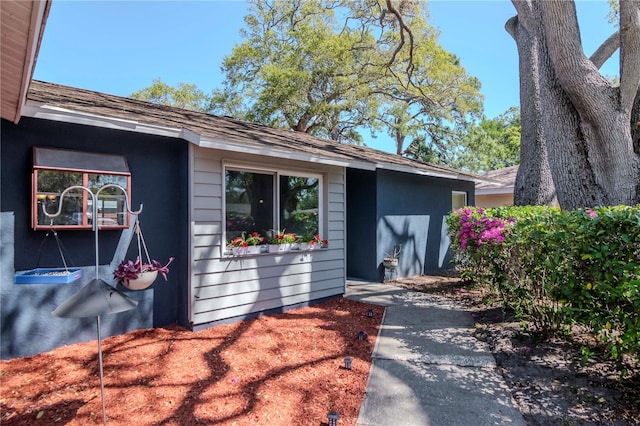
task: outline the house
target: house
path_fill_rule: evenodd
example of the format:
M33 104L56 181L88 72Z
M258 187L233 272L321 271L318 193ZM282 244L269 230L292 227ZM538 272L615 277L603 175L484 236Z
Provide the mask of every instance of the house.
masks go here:
M404 245L398 276L416 274L446 266L443 219L456 199L473 202L474 176L426 164L360 146L341 144L300 133L85 90L33 81L19 124L2 120L2 181L13 183L2 191L3 278L2 283L3 356L18 356L93 337L92 325L66 319L52 319L49 313L91 278L93 233L74 222L58 225L58 233L75 265L86 268L82 281L62 286L19 286L12 283L14 272L61 263L54 243L48 243L49 250L38 253L46 238L47 223L37 223L38 200L32 187L32 176L44 166L34 163L37 152L49 150L61 159L68 153L97 155L96 164L109 164L114 157L124 157L129 172L117 171L130 179L129 193L133 209L144 203L140 220L152 257L162 260L175 256L167 284L159 280L151 289L134 293L140 308L110 317L105 323L106 334L118 334L132 329L178 323L194 329L343 295L347 275L367 279L380 279L382 256L397 243ZM289 183L301 180L314 185L314 205L305 206L316 214L315 230L329 240L328 248L311 252L294 252L238 257L227 254L226 241L239 231L237 218L252 218L247 231L277 228L292 221L291 211L282 207L292 201ZM123 237L126 226L116 226L100 231L100 266L103 280L119 260L113 254L127 252L129 240ZM32 343L15 346L22 338ZM95 170L79 170L89 177ZM238 191L245 193L243 200L236 199Z
M2 113L0 149L0 250L1 357L5 359L37 353L63 345L95 339L95 321L91 318L74 319L53 317L51 312L93 280L97 263L100 277L138 302L138 308L101 318L102 335L115 335L136 329L177 324L196 329L320 301L344 294L347 277L382 280L381 257L396 244L404 245L396 277L447 266L447 241L443 218L451 208L473 202L475 176L358 146L344 145L299 133L69 87L30 80L50 2L3 1L2 6ZM133 218L123 212L126 202L135 211L142 205L140 224L151 256L163 262L175 255L167 283L160 279L148 290L128 291L111 279L113 269L123 257L132 258L137 254L130 241ZM226 241L244 231L285 228L318 232L329 241L327 249L235 256L226 250ZM14 284L14 274L38 267L58 267L63 261L84 271L81 279L67 284ZM93 201L73 194L70 209L56 204L62 187L78 182L93 188L116 182L125 188L127 196L113 194L96 200L99 218L92 217ZM42 205L66 209L52 222L42 214ZM100 220L99 245L90 227L93 220Z
M381 281L386 278L407 277L450 268L448 253L449 239L447 235L446 218L451 211L474 202L474 177L451 169L431 166L418 168L400 168L395 165L382 163L374 170L347 168L347 276L372 281ZM381 261L397 247L401 248L398 267L391 271L384 268Z
M511 206L514 202L514 186L519 165L499 169L490 171L481 176L487 180L476 182L475 201L475 206L484 208L504 206Z

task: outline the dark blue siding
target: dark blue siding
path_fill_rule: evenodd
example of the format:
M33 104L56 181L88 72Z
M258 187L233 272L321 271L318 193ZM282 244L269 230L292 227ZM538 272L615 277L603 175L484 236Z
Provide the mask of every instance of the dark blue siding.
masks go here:
M347 221L347 276L375 281L378 277L376 258L376 173L372 171L367 171L351 169L347 169L346 199L347 203L346 209Z
M165 262L172 255L177 259L170 267L169 282L159 278L150 291L128 293L141 302L137 309L102 319L105 335L116 335L135 328L187 322L188 232L188 145L182 140L93 127L26 118L22 118L18 125L2 120L1 165L2 190L0 212L15 212L14 225L13 265L6 265L3 259L2 302L2 358L9 358L47 350L59 345L95 338L95 320L56 319L50 315L53 309L82 286L77 283L62 285L20 286L7 281L6 270L11 269L17 271L31 269L39 265L62 265L54 240L47 242L38 259L36 255L46 233L31 229L31 170L33 146L51 147L126 156L132 176L132 199L134 211L144 202L141 225L151 257ZM95 266L94 235L91 230L57 232L68 253L68 263L75 266ZM121 232L113 230L99 232L100 265L110 264Z
M463 191L468 193L468 204L474 204L474 182L440 178L379 169L376 173L348 170L347 177L347 207L348 275L353 278L359 278L369 280L382 280L384 273L381 263L385 253L391 252L395 244L403 245L397 277L416 275L450 268L449 259L445 258L441 267L439 262L443 218L451 212L451 191ZM374 246L352 255L354 241L360 241L366 232L377 234ZM375 199L375 209L370 205ZM375 182L375 188L371 188L371 182Z

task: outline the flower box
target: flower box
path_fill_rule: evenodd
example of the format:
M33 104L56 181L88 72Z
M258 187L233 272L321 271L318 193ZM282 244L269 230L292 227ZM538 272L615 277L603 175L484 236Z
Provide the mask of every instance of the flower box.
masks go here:
M250 245L246 247L246 254L251 255L260 254L262 249L262 246L258 245Z
M268 253L275 253L279 252L280 249L280 245L278 244L269 244L268 247Z
M67 284L75 281L82 277L82 269L78 268L64 269L66 268L38 268L31 270L20 273L14 275L14 284Z

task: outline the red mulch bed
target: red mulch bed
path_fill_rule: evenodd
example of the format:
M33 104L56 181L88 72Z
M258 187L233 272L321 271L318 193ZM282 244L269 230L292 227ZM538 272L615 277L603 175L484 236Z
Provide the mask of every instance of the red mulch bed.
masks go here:
M176 327L140 330L102 340L107 421L109 425L318 425L327 423L327 412L334 410L340 413L340 426L355 424L362 401L371 364L371 357L384 308L339 298L315 306L228 325L222 325L195 332ZM2 385L0 423L4 425L86 425L103 423L97 349L97 341L63 347L33 356L0 362L0 379ZM353 357L352 371L344 368L344 357ZM358 340L360 330L369 334L366 340ZM372 319L366 315L370 308L376 313Z

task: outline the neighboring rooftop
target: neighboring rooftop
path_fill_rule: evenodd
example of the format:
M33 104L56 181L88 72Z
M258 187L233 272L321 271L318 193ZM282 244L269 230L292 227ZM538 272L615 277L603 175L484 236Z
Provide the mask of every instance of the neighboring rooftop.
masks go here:
M476 194L488 194L509 193L513 193L517 173L519 165L513 166L490 171L480 176L487 179L476 184Z
M273 128L249 122L156 104L144 101L33 80L27 95L27 104L24 109L25 116L160 135L182 138L198 146L324 163L368 170L385 169L438 177L479 182L483 180L480 176L441 166L421 162L367 147L340 143L289 130Z

